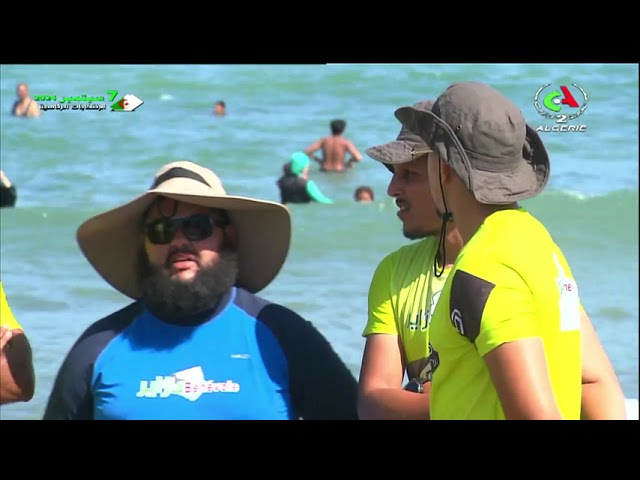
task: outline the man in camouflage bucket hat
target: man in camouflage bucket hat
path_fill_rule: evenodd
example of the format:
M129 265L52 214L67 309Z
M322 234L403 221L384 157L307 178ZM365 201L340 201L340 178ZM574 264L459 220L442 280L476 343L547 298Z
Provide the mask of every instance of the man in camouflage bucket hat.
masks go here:
M368 317L363 333L366 340L362 361L358 406L359 419L429 419L430 360L428 345L429 320L449 271L462 244L461 238L451 221L444 239L448 258L437 261L439 248L438 236L443 222L436 209L430 192L427 171L427 154L413 158L411 153L415 147L427 147L421 139L403 126L396 140L366 149L367 155L380 162L393 173L386 193L395 199L405 238L420 239L385 256L377 267L370 284L368 299ZM430 110L434 104L431 100L414 104L417 109ZM435 261L441 268L443 275L435 275L433 267ZM409 382L402 388L405 374Z
M396 139L396 140L380 145L370 147L364 152L371 158L381 163L392 173L394 172L394 166L399 164L411 162L415 159L412 155L415 146L426 147L423 140L403 125ZM431 100L415 103L412 107L422 110L431 110L434 102Z
M518 107L506 99L500 103L499 93L493 89L485 92L483 84L468 82L450 87L438 100L431 111L426 112L410 107L398 108L396 115L403 125L415 132L451 166L479 202L489 204L507 204L536 196L544 189L550 174L550 161L542 141L534 129L527 125ZM427 148L422 153L431 150Z
M428 172L433 199L443 215L453 217L465 243L448 277L432 319L430 335L432 357L438 360L432 379L431 419L536 419L625 418L624 396L610 362L581 303L577 284L562 252L543 225L516 202L537 196L547 184L550 171L550 161L542 140L526 122L518 107L494 88L478 82L462 82L451 85L438 98L430 112L408 107L399 108L395 114L401 123L423 139L430 148L414 148L413 156L429 153Z

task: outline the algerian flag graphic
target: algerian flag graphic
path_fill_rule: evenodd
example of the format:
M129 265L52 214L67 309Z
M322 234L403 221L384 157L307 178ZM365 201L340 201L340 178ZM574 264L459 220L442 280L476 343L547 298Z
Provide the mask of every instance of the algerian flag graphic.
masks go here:
M122 98L111 105L111 111L132 112L144 103L140 98L133 94L126 94Z

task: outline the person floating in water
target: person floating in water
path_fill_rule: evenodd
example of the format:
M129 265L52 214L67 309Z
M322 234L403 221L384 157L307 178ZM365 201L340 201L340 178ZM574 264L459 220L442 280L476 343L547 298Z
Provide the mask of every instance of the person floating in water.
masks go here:
M342 172L346 168L351 168L356 162L360 162L363 158L363 156L350 140L343 136L346 126L346 121L341 119L337 119L330 122L331 135L321 138L309 146L304 152L316 161L320 163L322 171ZM318 158L313 155L317 150L322 150L323 154L322 159ZM346 162L346 154L349 153L351 158Z
M17 199L17 192L16 188L2 170L0 170L0 208L9 207L14 207L16 203Z
M355 190L354 194L354 198L356 202L369 203L374 200L374 193L372 189L367 186L360 186Z
M40 107L29 95L29 89L27 84L23 82L18 84L16 91L17 98L12 107L12 114L13 116L29 118L36 118L40 116Z
M280 191L281 203L304 203L315 202L332 205L333 201L324 195L314 181L308 179L308 175L310 159L304 152L296 152L291 156L291 160L283 166L283 175L278 179L277 184Z
M214 110L213 112L215 116L225 116L226 114L226 104L224 101L220 100L215 103Z

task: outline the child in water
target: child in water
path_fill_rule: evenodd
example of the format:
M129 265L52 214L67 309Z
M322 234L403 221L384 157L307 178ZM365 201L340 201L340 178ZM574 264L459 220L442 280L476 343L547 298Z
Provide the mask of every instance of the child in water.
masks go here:
M374 192L370 187L366 186L360 186L355 190L354 194L354 198L356 202L370 203L374 200Z

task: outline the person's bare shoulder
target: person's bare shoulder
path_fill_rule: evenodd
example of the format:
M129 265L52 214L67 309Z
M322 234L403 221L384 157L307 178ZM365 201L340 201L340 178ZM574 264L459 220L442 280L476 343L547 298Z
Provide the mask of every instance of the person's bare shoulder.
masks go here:
M30 117L39 117L41 112L40 111L40 107L38 103L34 101L32 101L29 107L29 112L28 110L27 115Z

